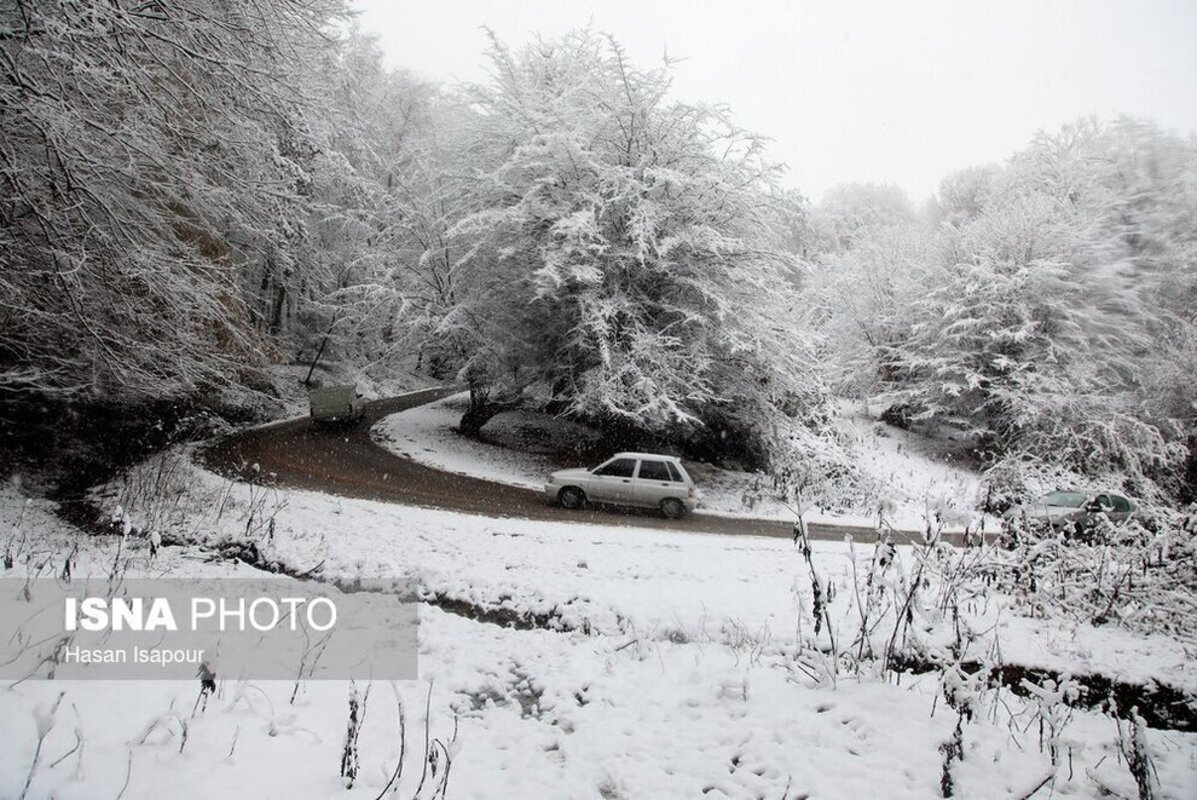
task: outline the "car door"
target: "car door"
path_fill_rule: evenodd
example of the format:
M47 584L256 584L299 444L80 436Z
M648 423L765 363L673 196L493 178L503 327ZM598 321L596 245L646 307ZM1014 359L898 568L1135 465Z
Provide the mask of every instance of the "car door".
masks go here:
M1119 522L1124 521L1130 517L1132 510L1131 503L1124 497L1116 495L1108 495L1113 510L1107 514L1112 521Z
M685 494L685 487L675 480L666 461L646 458L641 460L635 483L635 499L636 505L651 507L656 507L664 497L679 497Z
M1090 502L1085 505L1085 512L1082 518L1082 525L1089 526L1095 524L1100 517L1104 515L1112 519L1113 505L1110 498L1107 494L1098 494L1091 498Z
M637 463L637 458L613 458L595 469L588 483L587 492L589 499L599 502L623 504L634 504L634 479Z

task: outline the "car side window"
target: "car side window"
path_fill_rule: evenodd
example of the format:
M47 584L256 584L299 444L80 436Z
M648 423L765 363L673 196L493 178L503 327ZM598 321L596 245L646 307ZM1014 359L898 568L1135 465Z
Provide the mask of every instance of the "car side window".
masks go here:
M605 476L625 478L631 478L635 471L636 463L636 459L621 458L612 461L595 470L594 474L597 476Z
M1111 495L1109 498L1115 512L1125 513L1130 511L1131 509L1129 501L1125 498L1115 495Z
M643 460L640 462L639 479L655 481L672 481L672 479L666 461Z
M672 479L675 482L683 483L685 482L677 466L670 462L665 462Z

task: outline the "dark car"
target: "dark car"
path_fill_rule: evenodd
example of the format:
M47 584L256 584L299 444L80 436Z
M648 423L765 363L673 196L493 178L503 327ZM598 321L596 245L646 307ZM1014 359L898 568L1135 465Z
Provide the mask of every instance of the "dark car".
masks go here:
M1050 525L1055 530L1077 531L1091 528L1102 515L1115 523L1125 522L1137 511L1135 504L1124 496L1108 492L1087 492L1071 490L1057 490L1048 493L1028 504L1010 510L1006 516L1023 513L1027 519Z

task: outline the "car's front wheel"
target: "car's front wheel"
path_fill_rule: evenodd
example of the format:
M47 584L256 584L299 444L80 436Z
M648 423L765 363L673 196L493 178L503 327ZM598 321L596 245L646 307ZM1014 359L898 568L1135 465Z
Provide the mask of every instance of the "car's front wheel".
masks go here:
M558 494L558 500L561 506L568 509L579 509L583 507L585 503L585 495L581 490L575 487L564 487Z
M681 501L675 498L667 498L661 501L660 506L661 511L664 516L669 519L679 519L685 514L685 506Z

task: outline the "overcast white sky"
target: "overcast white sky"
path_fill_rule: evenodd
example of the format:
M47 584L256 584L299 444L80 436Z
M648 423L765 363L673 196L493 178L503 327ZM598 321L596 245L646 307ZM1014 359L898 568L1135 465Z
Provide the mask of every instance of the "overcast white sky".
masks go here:
M791 167L786 181L816 201L828 187L847 181L892 182L904 187L917 202L933 192L941 177L955 168L1005 159L1041 128L1053 129L1082 115L1125 113L1148 117L1182 133L1197 129L1197 2L1193 0L1006 0L1002 2L913 2L665 0L357 0L362 30L378 35L389 63L442 82L485 80L485 24L514 47L537 33L550 37L586 24L617 37L640 66L656 65L663 53L686 59L675 69L674 93L679 99L729 103L742 125L774 138L773 156Z

